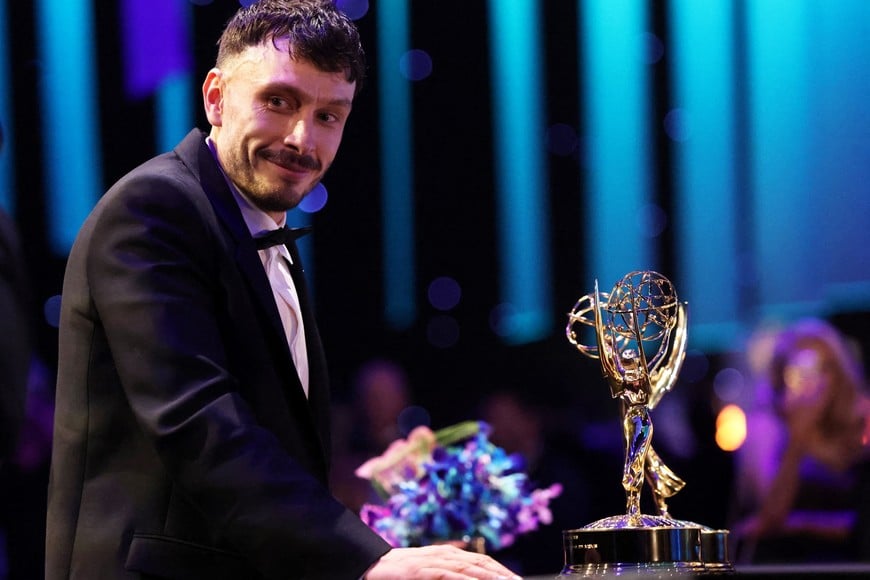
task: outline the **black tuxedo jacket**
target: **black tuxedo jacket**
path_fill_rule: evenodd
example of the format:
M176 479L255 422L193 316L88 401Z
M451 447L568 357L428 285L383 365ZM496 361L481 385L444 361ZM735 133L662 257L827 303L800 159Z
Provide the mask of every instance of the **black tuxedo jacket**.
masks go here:
M83 226L70 255L63 287L55 426L48 505L46 578L119 579L148 575L163 578L355 578L388 549L388 545L331 496L326 488L329 452L328 389L325 362L300 268L292 272L300 292L310 362L310 397L306 399L295 370L266 274L236 202L200 131L194 130L170 153L156 157L129 173L105 194Z

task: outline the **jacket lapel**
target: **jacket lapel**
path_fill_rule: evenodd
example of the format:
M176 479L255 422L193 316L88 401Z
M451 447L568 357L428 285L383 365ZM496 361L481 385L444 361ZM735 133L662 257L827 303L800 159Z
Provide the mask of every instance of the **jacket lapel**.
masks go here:
M324 460L328 465L328 401L324 404L323 397L328 397L321 344L309 303L304 277L301 270L298 253L291 254L296 265L290 272L300 293L311 369L309 394L314 393L314 398L307 401L295 368L269 281L252 238L230 189L205 140L205 134L195 128L176 148L176 153L199 179L205 193L229 236L236 263L249 287L255 307L259 309L263 319L267 321L267 340L280 350L280 365L279 375L284 378L285 390L294 407L305 409L317 433Z
M327 367L323 349L309 293L307 282L298 249L293 242L286 244L293 262L290 268L292 278L297 291L302 312L309 363L309 387L308 400L316 419L326 458L330 457L331 436L329 425L329 401L330 397Z
M205 136L200 130L194 130L176 147L176 151L199 179L201 185L222 224L230 236L235 253L235 259L254 296L254 302L269 322L270 340L282 345L285 358L292 361L270 285L257 252L256 248L232 193L210 150L205 142Z

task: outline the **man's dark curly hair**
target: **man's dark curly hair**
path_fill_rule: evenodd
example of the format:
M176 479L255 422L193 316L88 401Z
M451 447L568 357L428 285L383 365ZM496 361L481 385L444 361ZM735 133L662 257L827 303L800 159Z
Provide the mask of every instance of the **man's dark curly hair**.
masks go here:
M228 22L218 42L217 66L221 67L230 59L252 46L288 37L290 44L290 58L307 61L326 72L344 72L348 81L356 83L355 92L359 93L365 77L365 57L356 26L346 15L336 8L332 0L259 0L247 7L240 9Z

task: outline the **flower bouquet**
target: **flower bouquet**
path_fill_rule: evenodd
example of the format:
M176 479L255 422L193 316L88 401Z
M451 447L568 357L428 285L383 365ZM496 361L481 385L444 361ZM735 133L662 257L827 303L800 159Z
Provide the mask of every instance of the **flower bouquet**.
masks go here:
M548 502L561 493L562 487L557 483L545 489L534 489L523 471L524 461L520 455L510 455L489 441L490 426L484 422L468 421L434 432L424 426L416 427L406 439L393 442L383 455L371 459L356 469L356 475L369 481L384 500L384 505L364 504L360 514L364 522L394 547L418 546L447 541L483 538L488 549L495 550L511 545L517 536L537 529L539 523L547 524L553 521Z

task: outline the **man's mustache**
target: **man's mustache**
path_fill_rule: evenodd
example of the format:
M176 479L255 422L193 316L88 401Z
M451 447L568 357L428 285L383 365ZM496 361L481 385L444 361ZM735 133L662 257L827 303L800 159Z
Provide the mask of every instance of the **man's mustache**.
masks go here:
M294 152L284 150L280 151L264 150L259 155L269 161L288 169L301 168L314 171L321 171L321 165L315 158L305 155L300 155Z

